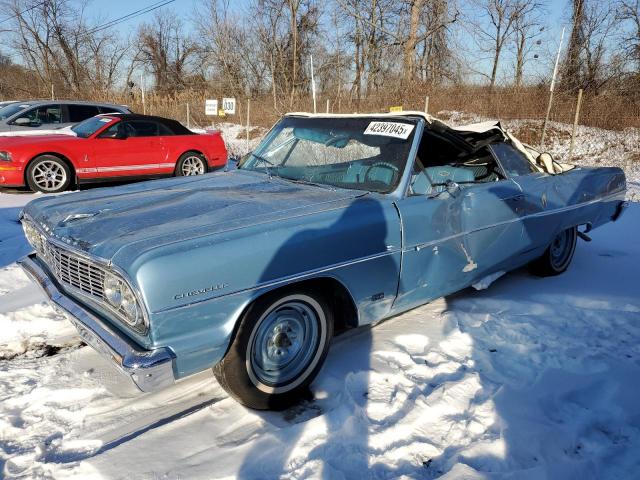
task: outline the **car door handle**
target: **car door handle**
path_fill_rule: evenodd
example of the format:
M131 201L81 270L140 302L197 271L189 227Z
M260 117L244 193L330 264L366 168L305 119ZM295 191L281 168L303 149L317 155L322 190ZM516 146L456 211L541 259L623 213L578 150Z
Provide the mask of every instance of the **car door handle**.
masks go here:
M510 198L512 199L510 200L517 201L523 201L525 197L524 194L520 194Z

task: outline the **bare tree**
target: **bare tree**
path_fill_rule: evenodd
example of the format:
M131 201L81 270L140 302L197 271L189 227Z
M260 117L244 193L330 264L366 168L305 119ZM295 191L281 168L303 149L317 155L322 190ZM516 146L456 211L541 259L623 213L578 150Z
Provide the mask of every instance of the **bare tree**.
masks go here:
M205 6L196 10L193 20L200 41L198 46L202 64L212 68L211 74L213 81L227 92L236 95L257 95L264 86L266 67L262 57L262 53L257 47L259 43L252 29L248 27L238 15L231 12L229 0L210 0Z
M103 92L113 88L118 79L119 70L129 46L115 38L112 34L91 24L86 18L83 4L79 8L66 0L53 0L31 4L17 0L13 0L5 6L11 14L13 24L12 46L20 55L25 66L32 70L42 84L55 85L57 90L67 90L76 94L89 90Z
M407 35L403 42L403 75L405 82L410 82L416 78L416 72L417 48L420 43L431 40L432 45L442 45L438 40L446 28L457 21L459 13L455 9L450 16L446 6L448 2L440 0L408 0L407 6L409 21L409 27Z
M618 8L617 19L630 27L622 34L622 46L631 60L635 64L636 72L640 72L640 0L620 0L617 6Z
M615 13L606 5L596 1L573 0L572 30L563 71L563 85L568 89L573 90L580 88L598 93L606 83L621 72L622 63L619 56L614 55L609 58L607 54L608 40L616 24Z
M272 80L272 89L275 100L278 92L287 94L289 98L289 107L293 106L294 100L299 91L308 89L309 81L307 71L304 67L316 40L319 26L319 11L312 0L258 0L251 10L255 22L254 27L258 31L261 44L261 49L271 72Z
M546 5L542 2L531 0L527 2L523 2L523 7L519 14L514 18L514 41L515 63L515 76L514 83L517 88L523 87L524 68L532 49L541 44L540 37L544 31L543 19Z
M568 45L563 76L563 82L566 87L573 90L579 88L582 83L582 76L583 64L582 53L584 49L585 43L584 25L585 21L585 0L572 0L571 32Z
M516 21L532 2L528 0L473 0L471 5L475 5L475 11L482 12L478 19L470 18L470 24L480 50L491 53L491 71L489 75L483 74L489 78L491 88L495 87L501 56L506 44L513 34Z
M422 80L433 85L441 83L446 80L457 80L459 58L454 52L453 39L450 34L450 29L457 20L459 15L457 8L447 0L430 0L423 11L422 16L422 23L426 31L433 33L425 37L419 45L419 64Z
M194 58L197 48L194 42L184 32L181 20L171 12L166 11L155 14L153 22L144 24L140 27L138 35L139 52L138 57L140 63L150 70L154 77L156 89L165 93L174 91L184 88L188 83L188 77L190 73L190 61Z

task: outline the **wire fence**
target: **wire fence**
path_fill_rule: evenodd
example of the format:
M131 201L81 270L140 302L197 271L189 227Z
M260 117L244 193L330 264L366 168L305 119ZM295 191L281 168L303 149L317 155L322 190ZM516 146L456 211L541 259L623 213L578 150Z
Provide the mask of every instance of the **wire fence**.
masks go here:
M549 100L549 92L547 87L498 88L460 86L430 89L419 87L381 91L374 94L363 95L358 99L356 95L347 91L318 93L316 100L317 111L335 113L368 113L387 112L392 107L400 107L404 110L428 111L432 115L448 120L455 116L455 112L470 112L481 118L507 120L544 120ZM313 111L313 101L310 94L299 95L292 100L288 95L274 95L266 93L249 98L236 96L236 114L224 118L205 115L205 99L219 99L235 95L214 87L210 91L186 90L171 94L148 92L143 96L138 89L128 93L95 92L80 99L107 101L127 105L134 111L174 118L192 127L205 127L226 121L246 125L247 105L250 101L250 123L255 126L270 127L287 111ZM640 128L640 89L630 90L611 90L599 95L588 92L583 95L580 113L579 124L611 130L623 130L629 128ZM556 91L549 115L549 121L570 124L574 121L577 102L577 93ZM527 140L534 143L540 140L541 129L537 139L534 131ZM52 93L43 91L42 97L51 97Z
M472 112L480 117L505 120L523 119L540 120L545 118L550 93L545 89L531 89L527 91L496 91L470 90L461 88L423 93L384 94L370 95L358 99L347 94L319 94L316 99L317 111L335 113L372 113L389 111L390 107L398 106L405 110L427 111L437 116L438 112ZM587 94L583 96L579 124L613 130L621 130L627 128L640 128L640 99L617 93L598 95ZM204 126L223 120L219 118L206 116L204 110L205 100L209 98L221 99L223 95L212 93L188 91L172 95L146 95L144 108L140 94L120 99L123 103L127 103L136 111L145 110L149 113L171 117L187 122L187 104L190 112L189 123ZM250 124L269 127L286 111L313 111L313 101L310 96L296 97L293 102L274 100L269 94L251 98L236 98L236 112L234 116L225 120L245 124L247 104L250 100ZM556 92L550 112L549 120L564 123L573 123L577 101L577 94Z

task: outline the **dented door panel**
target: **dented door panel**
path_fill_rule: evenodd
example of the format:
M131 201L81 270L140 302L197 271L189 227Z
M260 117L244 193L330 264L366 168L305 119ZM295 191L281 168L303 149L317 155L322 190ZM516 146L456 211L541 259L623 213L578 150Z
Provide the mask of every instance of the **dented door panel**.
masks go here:
M423 196L409 197L398 202L403 228L403 254L398 296L393 309L401 310L453 292L471 284L486 275L512 265L515 255L522 247L522 227L521 218L524 213L524 198L520 187L510 179L494 183L464 186L455 194L443 193L435 197Z

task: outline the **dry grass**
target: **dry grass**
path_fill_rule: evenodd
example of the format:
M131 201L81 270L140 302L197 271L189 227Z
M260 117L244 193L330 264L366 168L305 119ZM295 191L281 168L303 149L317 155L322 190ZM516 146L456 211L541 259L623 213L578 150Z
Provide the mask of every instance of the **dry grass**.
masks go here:
M392 90L386 89L358 100L345 91L341 94L320 94L317 99L318 111L325 111L329 100L329 111L333 113L376 112L388 111L389 107L401 105L404 110L424 110L425 96L429 95L429 112L453 111L462 112L473 112L480 116L505 120L520 119L544 120L549 96L548 88L528 87L520 89L461 86L433 89L417 86L413 88ZM584 94L580 124L608 129L640 128L640 90L628 92L614 91L600 95ZM219 119L204 116L204 103L207 98L221 98L229 93L214 90L208 91L189 90L169 95L148 94L146 100L146 113L174 118L186 123L187 103L190 107L190 124L197 126L207 126ZM250 120L252 125L271 127L286 111L312 111L313 105L310 95L299 96L293 103L279 103L274 107L272 96L267 93L250 99ZM549 120L572 124L575 111L576 95L557 92ZM143 112L143 106L139 95L130 96L118 94L84 95L85 99L108 101L129 105L134 111ZM246 124L247 98L237 98L237 113L223 120ZM535 138L532 130L530 138Z

